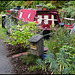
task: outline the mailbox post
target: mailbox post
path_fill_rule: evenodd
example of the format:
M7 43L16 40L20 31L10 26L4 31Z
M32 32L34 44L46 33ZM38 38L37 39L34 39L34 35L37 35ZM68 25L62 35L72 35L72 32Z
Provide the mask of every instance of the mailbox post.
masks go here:
M34 35L28 40L30 43L31 54L39 56L42 56L44 53L44 48L43 39L43 35Z

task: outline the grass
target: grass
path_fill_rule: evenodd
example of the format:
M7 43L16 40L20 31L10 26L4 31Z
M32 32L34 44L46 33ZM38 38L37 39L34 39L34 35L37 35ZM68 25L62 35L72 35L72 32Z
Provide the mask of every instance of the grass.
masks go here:
M3 28L2 27L0 23L0 39L4 40L5 42L8 38L8 36L6 32L7 30Z
M7 30L3 28L2 27L2 14L4 13L1 13L0 16L0 39L4 40L2 41L4 42L8 41L8 36L6 32Z

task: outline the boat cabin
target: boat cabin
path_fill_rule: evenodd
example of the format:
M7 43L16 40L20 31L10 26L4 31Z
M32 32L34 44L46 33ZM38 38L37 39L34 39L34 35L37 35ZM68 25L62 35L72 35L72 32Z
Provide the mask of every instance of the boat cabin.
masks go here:
M23 9L19 10L11 9L6 11L8 12L8 14L12 15L14 17L19 20L21 19L21 20L25 22L26 21L30 21L28 22L34 21L32 22L37 21L38 21L38 26L37 27L42 30L46 27L47 27L47 30L50 30L50 26L51 24L53 28L54 26L59 24L60 23L59 14L58 16L58 11L52 9L50 10L43 10L29 9Z
M43 11L45 10L39 10L41 11L37 10L36 14L35 19L36 20L38 21L40 26L41 26L41 30L43 30L46 26L48 31L49 29L50 31L50 26L54 27L55 26L59 24L60 22L59 16L57 11L55 10L54 10L50 9L52 10L47 10Z

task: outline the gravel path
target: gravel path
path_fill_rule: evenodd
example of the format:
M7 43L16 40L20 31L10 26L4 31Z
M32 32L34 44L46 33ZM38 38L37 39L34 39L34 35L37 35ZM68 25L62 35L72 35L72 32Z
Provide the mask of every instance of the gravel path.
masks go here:
M0 74L13 74L13 66L10 61L11 59L6 56L9 54L9 53L6 46L2 41L1 39L0 41Z

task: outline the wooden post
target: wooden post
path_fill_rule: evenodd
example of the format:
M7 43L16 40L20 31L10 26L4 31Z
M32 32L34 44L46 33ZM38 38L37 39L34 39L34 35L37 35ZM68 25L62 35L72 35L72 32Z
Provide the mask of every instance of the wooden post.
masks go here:
M52 20L52 27L54 27L54 20ZM51 19L54 19L54 15L51 15Z

